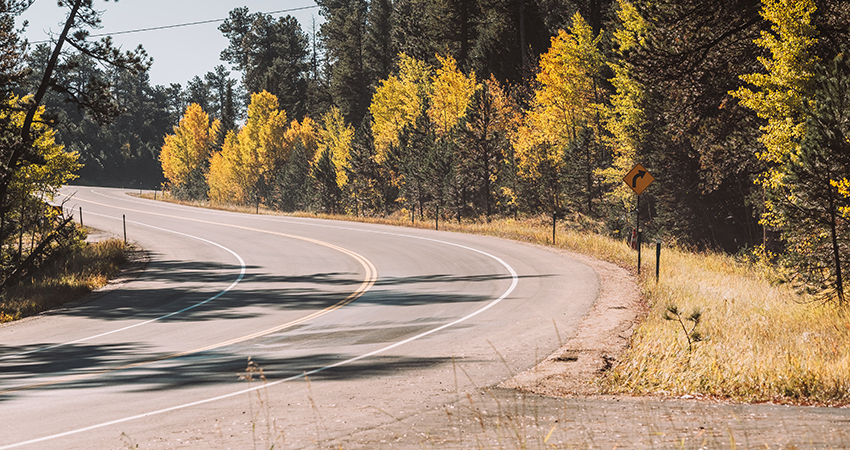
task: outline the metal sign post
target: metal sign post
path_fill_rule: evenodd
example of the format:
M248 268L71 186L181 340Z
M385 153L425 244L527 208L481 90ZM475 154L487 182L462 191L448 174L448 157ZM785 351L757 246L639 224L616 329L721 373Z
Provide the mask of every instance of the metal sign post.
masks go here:
M635 230L637 241L638 262L637 263L637 273L640 274L641 266L641 250L642 234L640 228L640 195L655 179L641 164L637 164L622 180L637 194L636 205L636 223Z

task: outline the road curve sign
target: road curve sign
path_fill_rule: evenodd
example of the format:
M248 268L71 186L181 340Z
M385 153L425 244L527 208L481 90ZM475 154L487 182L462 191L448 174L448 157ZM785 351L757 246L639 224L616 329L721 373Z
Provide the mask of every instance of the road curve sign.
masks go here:
M622 180L637 194L640 195L655 179L641 164L637 164Z

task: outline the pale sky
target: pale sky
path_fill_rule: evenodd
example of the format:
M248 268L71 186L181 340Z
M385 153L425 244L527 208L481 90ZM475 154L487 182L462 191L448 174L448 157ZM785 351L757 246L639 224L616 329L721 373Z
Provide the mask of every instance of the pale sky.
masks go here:
M93 30L92 34L116 32L227 18L230 11L236 7L247 6L251 12L269 12L308 7L309 8L275 15L275 18L289 14L298 19L305 33L310 34L313 17L317 26L324 21L314 0L123 0L119 2L105 2L101 0L93 0L97 9L105 11L102 17L103 29ZM228 65L219 59L220 52L229 44L218 28L220 22L215 22L170 29L141 32L113 36L114 41L125 50L132 50L141 43L154 61L150 70L151 84L167 85L171 83L179 83L184 86L195 75L202 76L219 64ZM25 36L32 42L45 40L50 29L55 35L61 31L67 8L58 8L56 0L38 0L18 19L30 21ZM233 73L232 77L239 80L239 74Z

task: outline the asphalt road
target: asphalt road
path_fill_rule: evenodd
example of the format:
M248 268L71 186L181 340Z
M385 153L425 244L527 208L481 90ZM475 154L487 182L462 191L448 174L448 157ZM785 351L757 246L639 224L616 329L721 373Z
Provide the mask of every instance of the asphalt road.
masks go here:
M317 448L357 442L359 438L453 403L526 369L557 349L592 305L599 288L595 273L586 265L543 249L493 238L363 224L203 210L135 198L118 189L73 187L63 189L76 218L82 206L84 224L121 237L125 215L127 238L147 250L151 261L137 277L74 307L0 327L0 449L191 448ZM413 435L428 430L406 425Z

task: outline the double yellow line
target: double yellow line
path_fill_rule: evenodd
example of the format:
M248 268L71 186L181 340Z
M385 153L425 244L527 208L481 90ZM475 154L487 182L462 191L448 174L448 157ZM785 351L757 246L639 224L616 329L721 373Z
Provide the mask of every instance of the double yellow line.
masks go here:
M53 380L1 390L0 395L81 380L98 376L108 373L129 369L161 361L183 357L239 343L271 334L302 323L329 313L345 306L351 303L363 295L374 286L377 279L377 270L371 261L359 254L348 249L329 243L309 238L271 231L222 223L130 209L122 209L126 211L131 211L145 214L190 221L233 228L274 235L286 238L294 239L326 247L350 256L362 265L366 273L364 280L356 290L345 298L335 304L292 321L264 330L240 337L198 348L138 362L82 374L65 376ZM111 208L116 208L110 205L77 198L78 200Z

